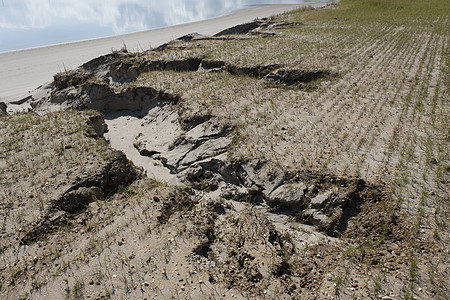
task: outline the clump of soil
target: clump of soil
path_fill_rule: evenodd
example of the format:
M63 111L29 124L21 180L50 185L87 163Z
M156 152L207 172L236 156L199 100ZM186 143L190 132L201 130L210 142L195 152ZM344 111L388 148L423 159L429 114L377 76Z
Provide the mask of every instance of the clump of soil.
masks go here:
M7 106L4 102L0 102L0 116L7 115Z

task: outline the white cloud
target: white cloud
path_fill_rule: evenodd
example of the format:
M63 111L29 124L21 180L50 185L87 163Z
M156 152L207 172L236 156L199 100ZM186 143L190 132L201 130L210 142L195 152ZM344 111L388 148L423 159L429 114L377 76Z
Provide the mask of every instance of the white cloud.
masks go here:
M243 7L246 3L254 4L256 0L126 0L7 0L3 0L0 6L0 28L11 29L43 29L53 25L55 21L63 19L74 22L89 22L96 23L100 26L113 28L114 34L143 30L205 19ZM286 3L299 2L294 0L288 1L257 0L257 3Z

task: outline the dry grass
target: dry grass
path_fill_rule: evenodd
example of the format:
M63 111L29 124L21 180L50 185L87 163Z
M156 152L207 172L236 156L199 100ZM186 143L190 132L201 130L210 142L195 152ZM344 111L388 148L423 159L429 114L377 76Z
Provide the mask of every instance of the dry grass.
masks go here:
M389 188L396 205L393 209L409 216L416 225L412 239L411 270L421 269L423 272L410 271L411 282L423 280L429 282L431 273L428 263L415 258L420 251L413 240L429 239L432 235L441 246L448 245L448 175L449 161L448 78L449 58L448 3L441 1L344 1L329 10L308 10L274 18L278 21L285 20L304 23L301 27L276 30L275 37L225 41L186 43L184 47L214 48L206 58L244 67L277 64L286 68L306 70L329 70L338 74L338 78L318 82L313 89L293 89L268 85L258 78L235 76L225 73L198 73L154 72L142 75L137 82L163 88L181 96L184 114L213 114L224 123L235 126L238 138L231 153L241 159L259 158L285 170L311 170L346 177L358 177Z
M80 298L84 295L101 298L205 298L241 297L280 298L299 297L313 299L318 297L369 298L388 296L395 298L430 298L445 299L448 294L449 198L449 106L450 62L448 21L450 8L446 0L345 0L324 10L303 10L271 18L275 22L299 22L303 25L270 30L276 34L270 37L249 36L226 40L205 40L188 43L178 42L166 50L141 53L126 61L127 67L138 68L142 62L154 60L181 60L200 57L212 61L220 61L239 69L276 65L283 69L307 71L327 70L334 76L292 86L267 82L259 76L236 75L229 72L194 72L156 71L141 73L137 80L124 85L148 86L179 96L180 122L199 115L211 115L214 122L234 127L234 143L227 153L234 161L261 160L275 170L330 175L334 178L361 178L384 191L377 201L364 203L358 216L351 219L349 228L336 243L302 240L309 232L294 220L276 225L290 234L278 235L271 223L277 216L252 205L214 199L226 213L222 216L211 210L209 204L196 198L189 189L181 190L147 178L123 187L109 200L90 203L83 212L43 240L31 245L20 245L17 241L49 206L55 190L68 186L82 174L108 158L112 150L100 140L85 137L86 121L92 112L61 112L38 116L31 113L0 118L0 209L3 222L1 231L0 294L5 297L33 298L57 295L68 298ZM301 241L301 252L294 251Z

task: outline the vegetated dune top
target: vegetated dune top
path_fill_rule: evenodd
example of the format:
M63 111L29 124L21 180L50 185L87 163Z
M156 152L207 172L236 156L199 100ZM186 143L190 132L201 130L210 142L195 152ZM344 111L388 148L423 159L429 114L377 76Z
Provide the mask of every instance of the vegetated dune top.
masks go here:
M216 36L188 35L152 50L139 53L116 52L94 59L77 69L57 74L50 95L32 102L36 112L0 117L1 219L1 294L8 298L22 297L161 298L204 298L311 299L335 297L348 298L447 298L449 282L448 122L449 50L448 1L354 1L345 1L323 10L306 9L233 28ZM141 161L166 169L183 181L183 186L171 186L159 180L142 176L146 168L136 168L114 148L114 135L129 145L123 149L141 157ZM105 132L102 116L109 126L110 146L101 137ZM171 128L170 134L160 134L160 128ZM68 109L62 112L44 113L55 108Z

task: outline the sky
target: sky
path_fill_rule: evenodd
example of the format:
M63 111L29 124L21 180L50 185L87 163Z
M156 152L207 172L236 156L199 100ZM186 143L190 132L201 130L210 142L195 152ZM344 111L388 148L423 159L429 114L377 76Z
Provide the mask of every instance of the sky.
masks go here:
M134 32L163 27L202 20L225 14L255 5L274 4L292 4L312 2L325 2L325 0L225 0L91 0L0 0L0 52L89 39Z

